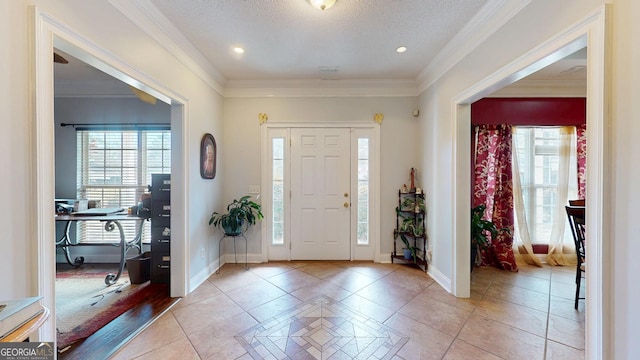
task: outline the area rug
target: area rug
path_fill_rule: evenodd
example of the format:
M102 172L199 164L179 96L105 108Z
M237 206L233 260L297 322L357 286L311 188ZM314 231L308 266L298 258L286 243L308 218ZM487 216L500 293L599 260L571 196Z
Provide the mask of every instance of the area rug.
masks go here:
M116 284L107 287L104 282L106 272L89 272L85 273L74 272L64 273L58 273L56 280L56 312L57 348L63 349L73 343L88 337L117 317L145 299L162 291L167 291L166 284L152 284L148 281L141 284L130 284L128 275L124 273Z

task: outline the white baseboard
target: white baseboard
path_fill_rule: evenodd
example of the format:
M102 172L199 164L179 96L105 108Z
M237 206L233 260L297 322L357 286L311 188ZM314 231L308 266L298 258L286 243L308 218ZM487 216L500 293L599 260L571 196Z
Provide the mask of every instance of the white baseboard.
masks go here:
M76 254L72 253L71 257L71 261L74 261L76 257L80 257L80 256L84 257L84 263L102 263L106 264L113 263L116 267L120 262L120 255L112 254ZM67 263L66 259L64 255L56 255L56 263Z
M211 275L213 275L218 268L218 263L216 258L215 262L208 265L195 275L190 278L188 293L189 294L196 290L199 286L203 284Z
M431 265L428 268L428 273L431 278L435 281L445 290L450 293L451 293L452 289L452 286L451 279L447 277L435 267Z

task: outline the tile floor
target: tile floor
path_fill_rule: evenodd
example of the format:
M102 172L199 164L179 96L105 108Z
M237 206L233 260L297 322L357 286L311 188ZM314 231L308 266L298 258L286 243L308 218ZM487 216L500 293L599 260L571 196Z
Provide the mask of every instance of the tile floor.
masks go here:
M426 274L417 269L397 264L380 264L360 262L277 262L251 265L247 272L241 265L228 264L141 333L115 355L114 359L425 359L584 359L584 300L577 311L573 308L574 274L573 267L549 267L539 268L523 265L518 273L510 273L491 268L476 268L472 274L472 295L470 299L455 298L446 292Z

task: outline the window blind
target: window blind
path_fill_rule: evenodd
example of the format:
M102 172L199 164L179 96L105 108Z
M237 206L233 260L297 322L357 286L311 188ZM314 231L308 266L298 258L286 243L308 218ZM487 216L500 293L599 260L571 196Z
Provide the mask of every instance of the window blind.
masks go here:
M171 163L171 130L77 130L77 198L100 201L100 207L119 207L126 208L136 205L150 183L152 173L170 173ZM108 232L104 230L104 224L99 222L80 222L76 223L78 240L84 243L118 243L120 239L118 231ZM135 237L137 222L126 221L121 223L127 239ZM144 222L143 242L150 242L149 222Z

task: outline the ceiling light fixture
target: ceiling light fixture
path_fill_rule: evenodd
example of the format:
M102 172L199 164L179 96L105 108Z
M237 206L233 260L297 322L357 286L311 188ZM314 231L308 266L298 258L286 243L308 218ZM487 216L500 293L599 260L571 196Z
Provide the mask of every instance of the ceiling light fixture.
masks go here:
M325 10L330 8L331 7L335 4L336 0L309 0L310 3L316 8L321 10Z
M242 54L246 51L242 48L240 47L236 47L232 50L236 53L238 54Z
M401 46L397 48L396 51L396 52L401 53L403 53L407 51L407 47L403 46Z

